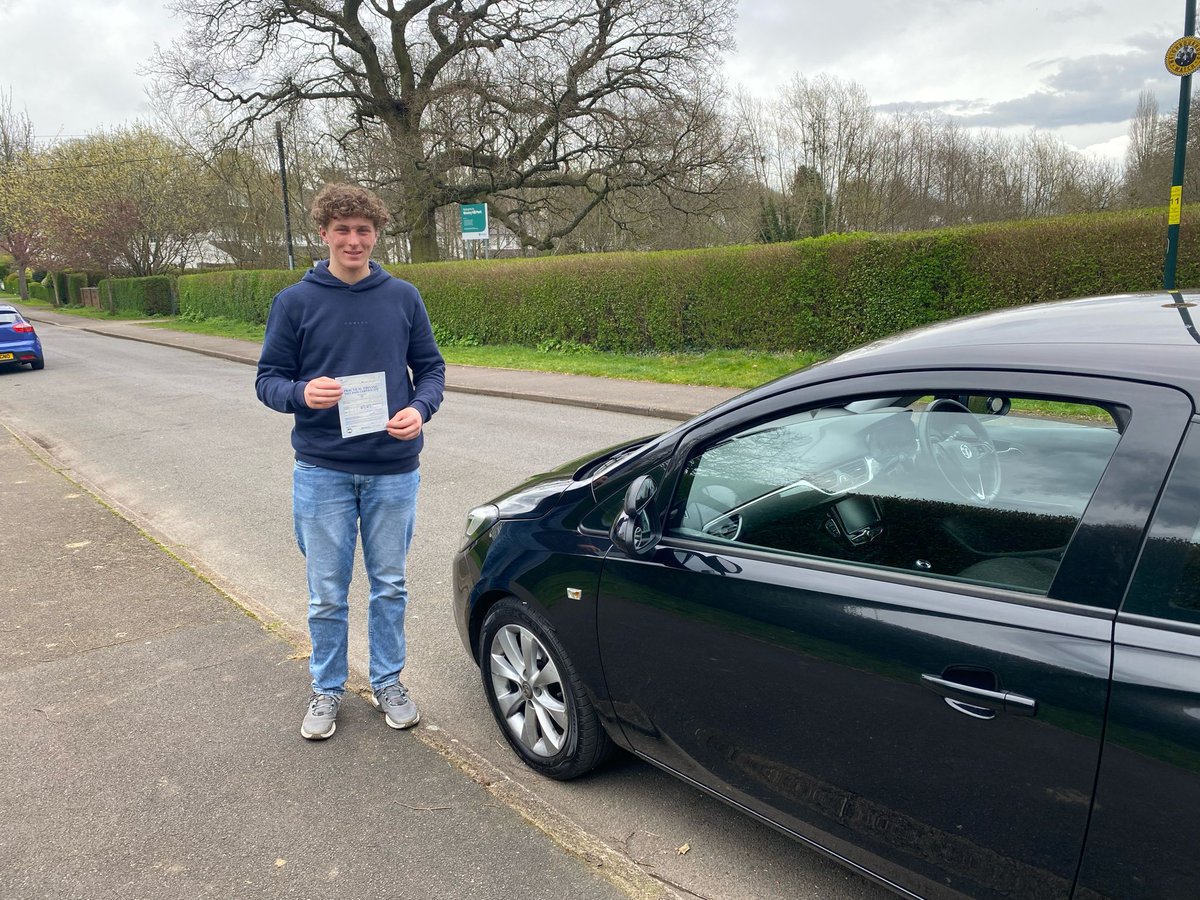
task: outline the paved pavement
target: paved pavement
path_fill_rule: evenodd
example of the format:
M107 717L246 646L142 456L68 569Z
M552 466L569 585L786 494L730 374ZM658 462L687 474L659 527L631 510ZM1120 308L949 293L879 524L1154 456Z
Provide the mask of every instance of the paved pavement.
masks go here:
M4 699L0 761L7 776L0 797L0 896L13 900L32 898L352 897L357 898L592 898L677 896L626 858L594 840L466 749L440 747L436 735L391 731L362 698L348 696L335 739L322 744L300 740L295 683L304 679L305 659L288 636L249 614L55 467L53 458L0 424L0 506L8 523L0 533L0 694ZM448 389L581 405L681 419L707 408L737 391L450 366ZM125 322L98 322L29 308L36 322L170 345L254 365L260 348L249 342L186 334Z

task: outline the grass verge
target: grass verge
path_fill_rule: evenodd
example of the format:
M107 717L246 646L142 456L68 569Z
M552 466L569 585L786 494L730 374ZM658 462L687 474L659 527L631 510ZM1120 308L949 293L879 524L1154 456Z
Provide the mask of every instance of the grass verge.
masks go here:
M773 354L746 351L713 351L701 353L628 355L590 351L582 352L541 351L533 348L511 345L468 347L443 347L443 354L448 362L466 365L554 372L666 383L742 388L751 388L818 361L823 356L813 353Z
M147 322L145 326L160 329L233 338L262 343L264 332L263 326L221 317L208 318L210 319L197 320L174 318L153 322Z
M714 351L702 353L628 355L573 348L565 351L540 349L516 345L459 346L451 344L440 348L446 361L454 364L574 374L665 383L744 388L750 388L816 362L824 357L815 353L774 354L745 351ZM176 319L151 324L155 327L258 341L263 339L263 327L230 320L216 318L197 321Z

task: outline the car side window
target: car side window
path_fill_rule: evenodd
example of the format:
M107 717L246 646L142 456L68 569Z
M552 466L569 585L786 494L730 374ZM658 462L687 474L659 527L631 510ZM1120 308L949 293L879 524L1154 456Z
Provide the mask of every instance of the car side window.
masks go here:
M1179 458L1176 462L1157 510L1139 563L1123 607L1124 611L1167 619L1200 624L1200 426L1193 425Z
M709 444L687 460L667 518L666 534L681 538L725 543L991 585L1042 594L1047 593L1065 549L1120 439L1114 416L1098 406L1059 399L929 395L922 397L863 398L765 421Z

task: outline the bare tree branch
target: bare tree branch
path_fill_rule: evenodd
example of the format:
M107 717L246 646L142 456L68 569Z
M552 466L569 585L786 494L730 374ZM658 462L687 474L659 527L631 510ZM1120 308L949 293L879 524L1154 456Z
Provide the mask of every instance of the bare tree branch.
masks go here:
M720 95L709 88L719 53L729 44L735 0L281 0L177 0L175 11L190 24L186 37L156 56L152 69L173 87L175 101L212 114L214 128L224 131L227 144L242 139L253 124L306 104L327 108L336 139L362 180L388 187L397 229L411 235L415 259L437 258L436 211L448 204L505 195L516 211L519 191L590 191L592 198L564 222L536 228L537 216L523 215L520 233L529 246L547 247L609 197L653 184L678 186L689 168L715 165L698 142L677 139L647 125L703 103L714 118Z

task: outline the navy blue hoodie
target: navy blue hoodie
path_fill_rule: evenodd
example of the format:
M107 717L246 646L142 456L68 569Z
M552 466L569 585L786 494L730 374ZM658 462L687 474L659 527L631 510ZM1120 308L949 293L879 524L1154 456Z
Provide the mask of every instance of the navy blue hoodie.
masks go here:
M307 382L320 376L337 377L385 371L389 416L412 405L427 423L441 403L444 387L445 364L436 343L425 307L415 287L389 274L372 260L367 277L350 286L330 273L327 261L321 261L297 284L280 291L271 306L256 377L256 394L267 407L295 415L292 442L297 460L332 469L361 474L397 474L417 469L424 436L405 442L380 432L342 438L338 406L322 410L310 409L303 399Z

